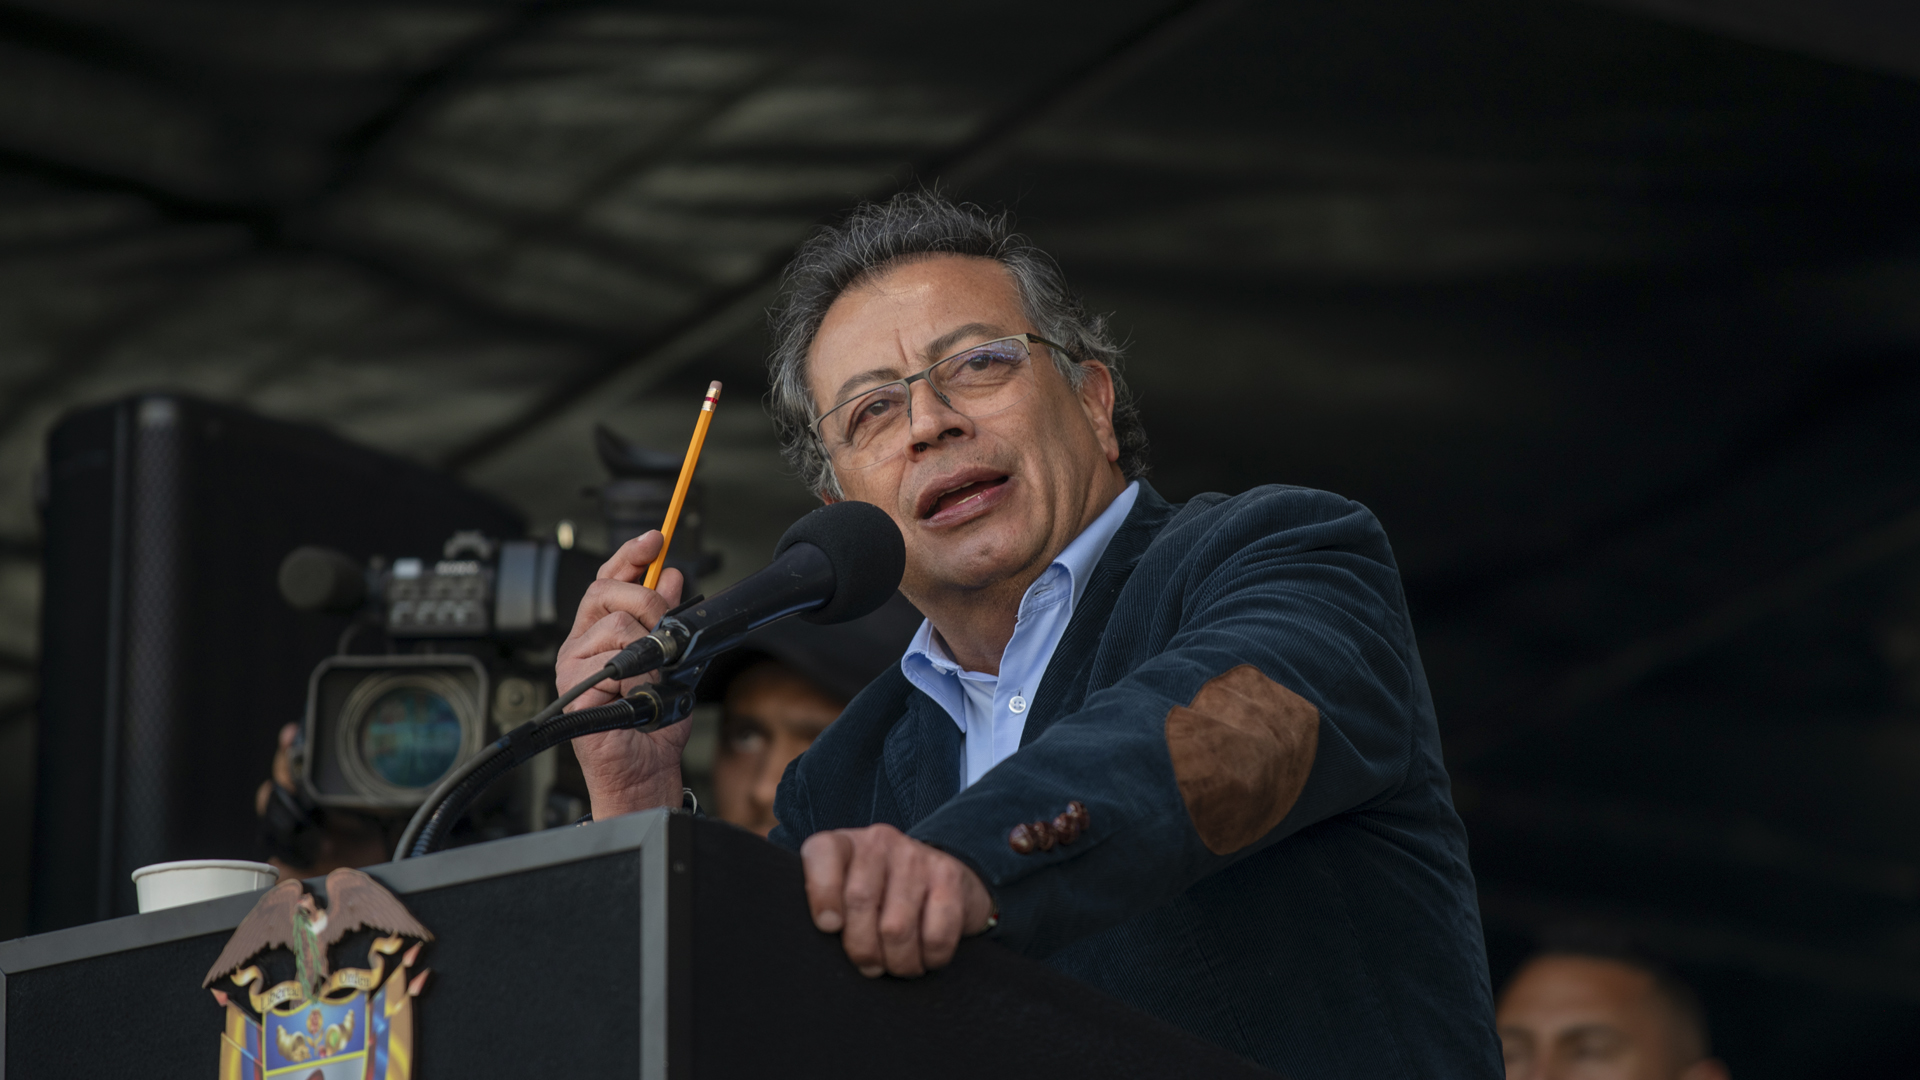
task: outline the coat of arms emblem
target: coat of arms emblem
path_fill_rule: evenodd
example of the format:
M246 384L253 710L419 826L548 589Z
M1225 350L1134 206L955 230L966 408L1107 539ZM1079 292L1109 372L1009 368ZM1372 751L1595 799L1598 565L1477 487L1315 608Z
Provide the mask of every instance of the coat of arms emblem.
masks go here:
M326 907L322 908L299 880L284 881L265 894L236 930L203 982L226 1012L220 1047L220 1080L408 1080L414 1071L412 1002L425 985L427 969L414 970L422 945L433 937L391 893L364 872L343 868L326 875ZM332 968L328 951L350 933L365 928L382 935L371 941L366 968ZM294 960L294 977L269 987L257 958L272 949L289 949ZM231 983L232 992L215 984Z

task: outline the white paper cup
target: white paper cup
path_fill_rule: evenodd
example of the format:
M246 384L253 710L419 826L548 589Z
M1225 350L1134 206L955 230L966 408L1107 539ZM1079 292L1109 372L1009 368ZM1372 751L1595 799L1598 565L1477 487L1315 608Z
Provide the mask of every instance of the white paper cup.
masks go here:
M252 892L270 887L278 881L278 873L271 865L248 861L226 860L185 860L148 865L135 870L131 877L135 884L139 912L144 913L235 894Z

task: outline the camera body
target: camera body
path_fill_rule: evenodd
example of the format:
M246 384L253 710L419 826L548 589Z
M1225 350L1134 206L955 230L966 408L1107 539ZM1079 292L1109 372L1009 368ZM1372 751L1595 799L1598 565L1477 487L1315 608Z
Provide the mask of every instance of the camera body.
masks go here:
M378 595L384 629L390 637L403 639L518 638L557 626L560 610L556 595L562 551L556 543L525 540L499 542L476 532L459 532L446 542L442 558L431 563L416 557L399 558L384 566L377 562L368 566L369 592Z
M448 539L438 559L375 557L364 564L327 549L301 547L288 555L280 568L281 595L298 610L352 614L336 654L322 661L310 675L301 741L293 765L302 793L319 806L384 814L415 809L446 775L502 733L524 722L550 701L553 652L599 561L547 541L503 540L463 531ZM527 804L528 827L543 827L545 792L511 793L509 801ZM378 651L355 650L375 634ZM528 772L536 782L544 770L550 788L552 768Z

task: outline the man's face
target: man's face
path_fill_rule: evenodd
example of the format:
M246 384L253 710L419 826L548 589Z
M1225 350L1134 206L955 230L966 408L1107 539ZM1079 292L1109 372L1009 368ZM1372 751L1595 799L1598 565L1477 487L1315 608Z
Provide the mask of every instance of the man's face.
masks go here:
M1514 978L1499 1002L1496 1020L1509 1080L1692 1080L1725 1075L1717 1061L1681 1061L1683 1039L1651 975L1630 965L1597 958L1549 955L1529 963Z
M712 778L718 815L723 820L766 836L776 824L773 811L776 788L786 769L840 714L844 706L791 668L770 659L736 676L728 686Z
M876 504L897 521L906 541L907 568L901 591L920 602L1012 582L1023 588L1107 505L1122 486L1111 420L1112 382L1103 365L1088 363L1088 377L1077 391L1059 374L1046 347L1032 346L1032 392L1017 405L994 415L969 420L941 404L923 381L913 385L912 427L905 450L891 459L860 470L835 469L846 498ZM809 379L818 413L862 390L909 375L972 345L1015 334L1033 332L1011 275L997 261L959 256L939 256L897 265L871 282L843 294L828 310L809 354Z

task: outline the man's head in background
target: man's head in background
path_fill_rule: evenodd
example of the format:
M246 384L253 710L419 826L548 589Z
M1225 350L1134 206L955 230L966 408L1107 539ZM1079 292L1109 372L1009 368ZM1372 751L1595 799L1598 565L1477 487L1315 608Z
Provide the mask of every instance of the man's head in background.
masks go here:
M904 598L897 595L876 613L846 624L819 626L791 619L776 623L749 637L743 645L717 659L700 683L700 698L721 703L722 715L711 775L714 816L764 835L774 827L774 794L787 766L817 738L864 686L899 661L922 618Z
M1497 1002L1496 1023L1510 1080L1727 1080L1726 1065L1713 1058L1706 1023L1698 998L1688 986L1654 962L1622 949L1568 945L1549 948L1531 958L1513 975Z

